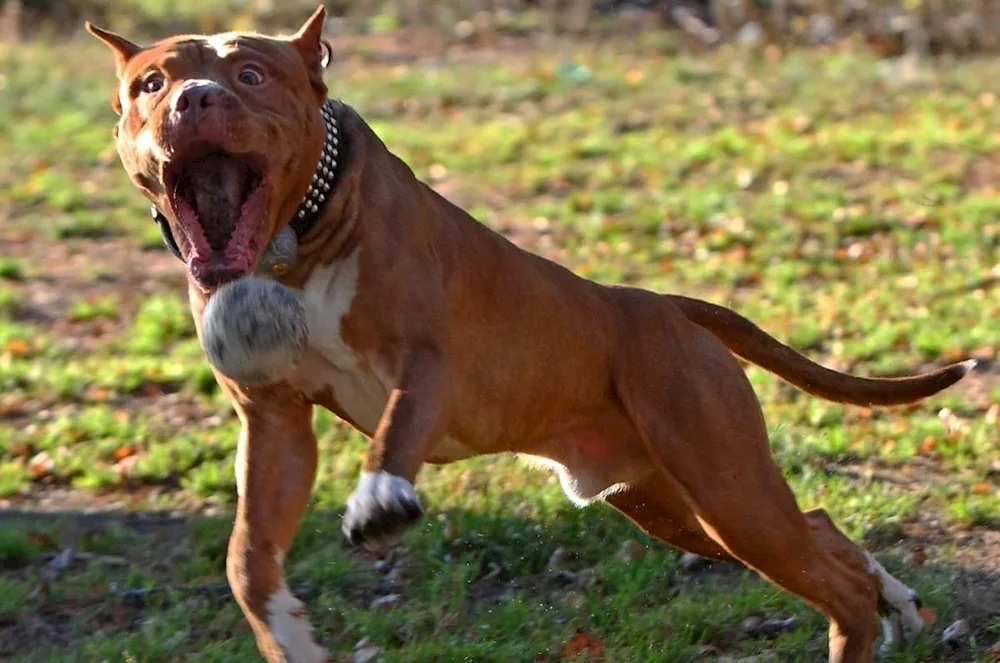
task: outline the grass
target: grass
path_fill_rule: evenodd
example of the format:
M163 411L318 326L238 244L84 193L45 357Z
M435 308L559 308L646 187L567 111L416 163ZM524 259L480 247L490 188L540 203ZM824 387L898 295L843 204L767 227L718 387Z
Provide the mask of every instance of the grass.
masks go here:
M589 277L693 294L728 304L824 363L868 374L892 374L975 355L987 363L967 384L911 408L868 410L809 399L755 368L749 373L765 406L774 452L804 508L823 504L849 535L864 539L939 615L930 638L891 661L976 660L1000 637L1000 620L981 596L1000 586L995 567L975 582L966 551L1000 527L997 418L1000 396L996 367L1000 297L999 102L990 86L1000 69L988 60L935 64L910 85L892 81L883 65L857 53L792 53L774 63L726 49L698 58L664 55L670 45L650 43L529 49L484 61L460 57L443 68L424 58L400 65L347 54L327 76L333 92L356 106L395 153L478 219ZM253 637L224 588L223 559L235 491L232 467L238 423L214 386L190 322L180 267L160 246L144 204L121 171L111 145L113 65L101 46L86 42L29 44L0 52L0 208L7 211L0 233L0 491L12 509L32 510L43 501L63 511L120 506L185 512L182 520L19 513L0 532L0 652L18 661L254 661ZM600 644L606 661L673 661L774 652L784 661L819 661L826 645L824 621L807 606L740 571L687 572L675 550L649 540L608 508L572 508L551 476L502 457L425 470L418 484L429 516L407 536L401 558L379 561L344 547L338 518L360 466L365 442L325 412L316 415L323 453L312 507L288 560L290 584L305 596L324 643L345 660L364 638L382 650L384 661L562 661L577 629ZM775 638L748 638L739 624L754 614L802 617L799 628ZM975 637L954 652L937 643L937 632L958 617L969 617ZM79 553L71 565L42 583L51 556L68 545ZM900 556L918 542L932 552L925 566L904 565ZM625 562L616 553L631 538L644 554ZM400 594L392 610L372 608L374 598ZM569 555L555 570L548 563L559 548Z

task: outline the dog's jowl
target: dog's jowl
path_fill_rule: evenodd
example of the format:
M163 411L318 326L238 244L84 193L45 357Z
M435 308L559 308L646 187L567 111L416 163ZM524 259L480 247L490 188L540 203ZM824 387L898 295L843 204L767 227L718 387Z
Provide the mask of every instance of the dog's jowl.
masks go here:
M352 542L373 547L395 540L422 512L414 486L422 464L506 451L533 457L559 471L565 489L578 502L606 501L652 535L698 555L738 561L812 604L829 618L829 660L843 663L871 661L881 615L887 646L905 646L921 628L916 596L841 533L822 509L803 513L771 457L760 405L736 357L753 362L819 398L868 406L914 402L957 382L972 366L966 362L901 380L860 378L825 369L777 341L734 311L696 299L594 283L510 243L428 188L384 145L352 107L331 99L324 77L323 10L318 10L295 35L284 37L242 33L173 37L145 46L88 25L114 54L118 78L116 143L124 169L154 208L154 215L188 275L191 308L201 336L206 305L218 289L249 277L271 279L302 306L290 351L268 336L268 358L248 356L255 344L232 336L251 333L256 317L226 320L239 307L213 306L210 333L213 370L242 421L237 460L239 503L227 559L228 578L267 661L315 662L327 659L301 603L288 591L282 568L312 489L318 457L312 408L325 407L371 438L362 472L347 508L343 529Z

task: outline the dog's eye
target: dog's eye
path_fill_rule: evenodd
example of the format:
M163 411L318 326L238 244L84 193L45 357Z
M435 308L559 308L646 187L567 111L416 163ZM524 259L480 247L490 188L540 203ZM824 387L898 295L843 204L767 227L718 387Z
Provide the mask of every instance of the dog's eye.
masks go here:
M264 77L258 68L248 66L242 69L238 77L239 82L245 85L252 86L260 85L264 81Z
M162 75L163 74L155 73L149 75L142 81L141 88L142 92L145 93L150 94L158 92L164 87L164 79Z

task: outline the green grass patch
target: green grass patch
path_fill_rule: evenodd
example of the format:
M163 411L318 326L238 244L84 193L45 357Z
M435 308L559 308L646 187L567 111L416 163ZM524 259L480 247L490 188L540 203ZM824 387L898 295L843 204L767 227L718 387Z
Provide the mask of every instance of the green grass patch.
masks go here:
M328 75L332 95L353 103L392 150L492 227L510 230L519 243L592 278L696 295L737 308L769 332L828 365L870 375L894 375L975 355L996 362L1000 249L996 82L1000 65L988 60L929 65L927 83L903 85L864 53L792 53L773 63L727 48L698 56L662 55L664 46L637 40L635 44L575 45L438 64L345 58ZM220 509L223 515L166 526L104 525L74 534L81 559L38 592L38 577L51 555L28 527L0 526L0 617L44 617L59 638L30 640L4 655L19 661L256 661L252 635L225 589L224 558L235 494L234 455L239 426L201 355L177 261L166 254L145 202L122 172L111 144L113 64L99 43L68 44L28 43L2 50L0 207L10 214L0 231L11 242L0 262L0 498L17 501L73 489L80 500L137 507ZM325 644L345 661L362 638L383 650L381 661L549 661L579 628L602 642L606 661L681 661L772 652L783 662L823 659L826 625L809 607L741 571L685 572L675 551L650 540L606 507L574 509L552 477L502 456L424 470L418 485L429 516L408 534L396 576L344 547L339 529L344 502L356 479L366 442L323 411L315 416L323 450L312 508L288 557L289 581L305 598ZM911 407L867 410L817 401L755 368L748 373L765 407L773 451L803 508L823 506L854 539L897 541L928 521L965 533L995 530L1000 522L996 416L1000 395L994 363L956 389ZM940 614L936 633L894 662L974 660L972 648L951 652L937 644L937 630L962 615L971 619L979 653L1000 636L1000 622L975 608L976 596L953 575L971 573L947 556L913 568L885 559ZM775 639L745 637L739 624L754 614L801 617L800 627ZM616 555L625 539L639 540L645 554L628 564ZM135 251L149 271L122 273L122 251ZM399 606L388 613L371 608L372 598L398 592ZM547 567L559 548L569 553L560 572ZM147 589L138 608L124 589Z

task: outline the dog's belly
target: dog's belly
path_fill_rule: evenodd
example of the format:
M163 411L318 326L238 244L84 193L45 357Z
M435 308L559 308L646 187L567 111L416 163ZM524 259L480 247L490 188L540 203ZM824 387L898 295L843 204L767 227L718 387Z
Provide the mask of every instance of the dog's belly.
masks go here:
M616 413L608 413L597 419L590 425L557 437L534 453L522 453L518 456L531 464L555 470L559 477L561 485L568 498L581 507L626 489L655 472L642 445L623 417Z
M462 442L449 437L446 437L439 441L429 453L426 461L433 464L445 464L459 460L469 458L478 454L476 450Z

